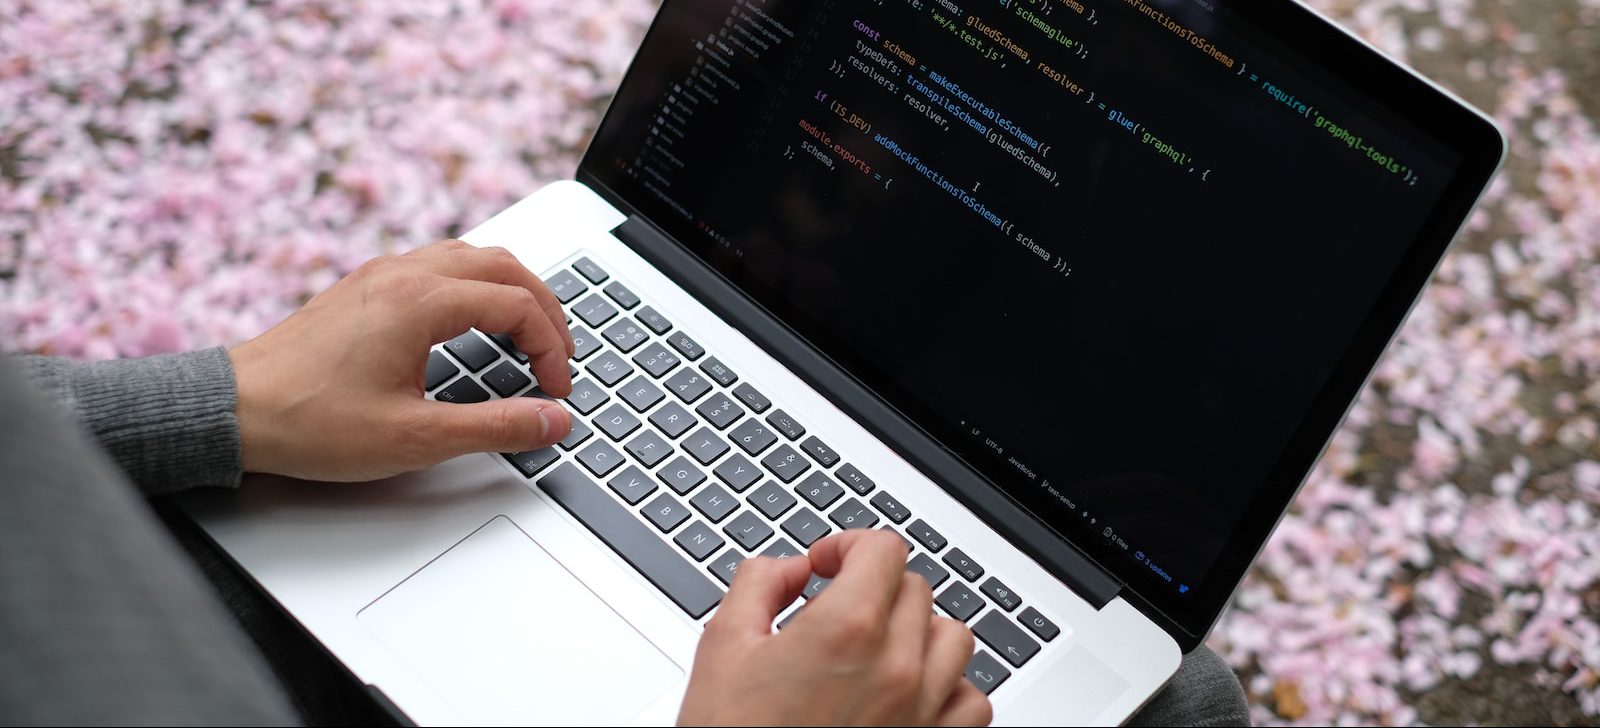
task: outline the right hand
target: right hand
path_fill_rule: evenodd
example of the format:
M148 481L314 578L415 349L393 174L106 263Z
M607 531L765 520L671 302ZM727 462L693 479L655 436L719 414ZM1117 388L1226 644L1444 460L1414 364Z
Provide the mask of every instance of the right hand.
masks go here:
M964 624L932 614L932 594L924 579L905 570L906 547L896 535L884 531L852 530L816 542L807 556L784 559L754 558L742 563L717 614L706 624L679 719L679 725L904 725L983 726L993 717L989 699L962 676L975 647L972 633ZM772 620L801 593L811 572L834 580L779 633L772 633Z

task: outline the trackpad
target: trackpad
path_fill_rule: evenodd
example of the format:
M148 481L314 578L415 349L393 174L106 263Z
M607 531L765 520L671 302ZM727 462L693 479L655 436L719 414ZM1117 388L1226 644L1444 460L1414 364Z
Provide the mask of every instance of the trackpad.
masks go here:
M683 671L506 517L497 517L360 612L357 619L471 724L623 725L683 680Z

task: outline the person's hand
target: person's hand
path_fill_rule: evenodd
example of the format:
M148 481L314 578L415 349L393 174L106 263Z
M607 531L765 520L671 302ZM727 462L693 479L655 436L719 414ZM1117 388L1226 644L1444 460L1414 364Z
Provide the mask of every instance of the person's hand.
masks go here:
M426 467L468 452L531 450L549 445L568 435L572 421L563 404L543 398L518 397L471 404L435 402L424 399L424 373L429 347L475 327L485 332L509 334L529 361L541 389L552 397L565 397L572 389L567 362L575 347L555 296L505 248L475 248L451 239L400 255L372 259L316 297L282 323L230 351L238 386L238 413L245 470L321 480L347 481L370 480Z
M924 579L905 570L906 547L897 536L883 531L853 530L817 541L808 556L784 559L756 558L742 562L717 614L706 625L679 717L679 725L987 725L993 711L987 697L962 677L975 643L966 625L931 613L932 595ZM834 580L776 635L771 632L772 619L801 593L811 571Z

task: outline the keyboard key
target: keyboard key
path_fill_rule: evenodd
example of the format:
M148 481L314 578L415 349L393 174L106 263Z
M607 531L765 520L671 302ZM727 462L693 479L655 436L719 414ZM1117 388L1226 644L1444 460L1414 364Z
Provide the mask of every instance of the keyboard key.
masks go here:
M761 462L785 483L792 482L811 467L810 462L804 458L790 446L784 445L770 452Z
M624 353L630 352L642 344L648 339L648 335L643 328L629 318L624 317L605 329L603 336Z
M618 309L599 294L593 294L572 306L572 311L590 327L598 328L618 315Z
M965 678L986 695L990 694L1008 679L1011 673L996 660L986 652L979 650L974 654L965 671Z
M694 417L686 410L674 402L669 402L649 416L650 421L666 435L674 440L696 424Z
M573 268L575 269L592 283L598 284L606 280L609 276L603 269L593 262L587 257L582 257L573 263Z
M738 376L716 358L712 356L700 364L701 370L724 387L730 386L738 380Z
M1007 612L1013 611L1021 604L1021 600L1011 589L994 577L990 577L981 585L980 590L994 601L998 607Z
M575 353L572 358L576 361L583 361L600 349L601 345L600 339L587 329L580 326L575 326L570 329L575 347Z
M733 390L734 395L753 411L759 414L765 412L771 405L771 401L747 382L740 385Z
M917 574L927 580L930 588L936 589L949 578L949 572L926 554L918 553L907 564L907 570Z
M614 282L603 289L608 296L624 309L631 309L640 304L640 299L630 290L624 286L619 282Z
M666 533L674 529L690 516L689 510L681 503L668 494L662 493L644 507L643 513L661 532Z
M637 411L643 412L651 407L664 397L663 392L644 376L640 375L635 377L626 384L619 388L618 393L627 403Z
M809 600L814 598L819 595L831 583L831 579L822 578L814 573L810 575L806 585L802 591L802 596Z
M430 351L425 370L425 390L430 392L460 372L459 368L454 365L445 355L437 351Z
M444 343L443 348L456 358L472 372L479 371L500 357L500 353L485 340L472 331L468 331Z
M944 549L948 541L938 532L920 518L907 527L907 533L931 552L936 553Z
M758 555L764 557L778 559L785 559L800 556L803 552L785 539L780 538Z
M791 483L811 468L811 462L804 458L787 444L766 454L766 458L762 458L762 464L784 483ZM831 497L828 502L833 502ZM818 507L826 506L825 503Z
M639 419L620 404L614 404L595 417L594 424L609 437L614 441L619 441L639 427L641 423Z
M614 386L633 372L633 368L614 351L606 351L586 364L585 369L607 387Z
M636 505L648 496L656 491L658 487L653 480L636 466L630 466L608 481L607 485L630 505Z
M812 456L822 467L827 468L832 466L840 460L838 454L824 444L816 437L812 436L806 439L801 445L801 449Z
M872 505L887 516L893 522L897 524L904 522L911 514L907 508L887 492L883 490L871 499ZM931 547L930 550L939 551Z
M662 547L661 542L629 511L605 493L582 472L569 463L559 466L537 482L541 488L693 618L698 619L708 613L722 599L723 591L680 554Z
M746 453L751 456L757 456L775 442L778 437L758 419L752 418L746 420L735 428L729 433L730 439Z
M719 523L738 508L738 500L719 485L713 484L701 491L690 500L691 505L701 512L708 519L714 523Z
M683 440L682 445L689 454L702 464L708 465L730 449L725 440L708 428L702 427Z
M1048 643L1060 635L1060 630L1054 623L1033 607L1028 607L1019 614L1018 620L1033 633Z
M520 363L527 364L530 358L516 347L510 335L505 333L489 334L489 337L494 343Z
M816 472L804 480L800 485L796 486L796 491L816 508L823 509L827 507L844 494L844 489L822 472Z
M666 458L672 453L673 447L664 439L652 430L645 430L628 442L624 449L636 458L646 467L652 467Z
M682 401L686 404L693 403L710 390L711 385L707 379L695 371L687 368L681 370L666 380L667 387Z
M654 342L633 356L633 361L652 377L658 379L667 374L681 362L680 358L658 342Z
M580 414L587 415L596 410L610 399L609 395L592 381L586 378L573 381L571 394L567 398L567 402L573 406Z
M570 433L557 444L564 450L570 451L592 436L593 430L580 419L570 416L571 428Z
M836 476L859 495L865 495L871 492L875 487L875 483L852 464L846 463L836 471Z
M843 529L871 528L877 524L880 520L877 514L870 510L856 498L850 498L845 501L829 515L829 519Z
M759 479L762 474L759 468L753 463L741 455L735 454L724 461L715 468L713 472L736 492L742 492Z
M786 629L789 624L801 613L802 609L800 608L796 608L776 624L776 629L781 630Z
M816 541L829 533L831 529L823 518L807 508L801 508L781 525L783 530L803 546L808 548Z
M694 361L704 354L704 350L699 344L682 332L679 332L667 338L670 345L688 360Z
M731 538L747 551L753 551L773 535L774 530L753 513L744 511L722 528Z
M456 403L475 403L487 401L490 397L489 393L475 382L471 377L462 377L455 382L435 393L436 401Z
M766 420L775 430L784 434L789 440L793 441L804 435L807 430L786 413L782 409L774 411L767 416Z
M621 454L604 441L597 440L576 455L577 459L596 476L603 477L621 465L624 460Z
M749 503L769 519L775 521L797 503L796 498L774 481L768 481L748 496Z
M959 621L965 622L969 620L981 610L985 604L981 598L962 583L956 582L936 597L935 603L951 616Z
M503 361L483 375L482 381L502 397L509 397L532 383L532 379L521 371L517 365L510 361Z
M984 569L960 549L955 547L943 556L943 562L969 582L974 582L983 575Z
M553 448L543 448L543 449L513 453L503 453L504 457L526 477L530 478L559 459L559 452Z
M1030 638L1001 612L991 610L972 627L973 631L976 636L1014 667L1021 667L1041 649L1039 644Z
M704 400L695 410L718 430L725 429L744 415L744 410L725 394L718 393Z
M669 463L657 472L658 477L667 485L679 494L686 494L705 480L705 474L685 458L680 456Z
M723 546L726 541L702 521L696 521L674 538L674 542L683 549L697 562L703 561Z
M716 559L708 566L708 570L720 580L725 585L730 585L736 573L739 564L744 560L744 556L737 550L729 549Z
M568 303L588 289L586 285L570 272L563 270L544 280L546 286L557 298L563 304Z
M652 330L655 334L660 335L664 334L672 329L672 324L654 309L648 305L639 310L636 314L641 323Z

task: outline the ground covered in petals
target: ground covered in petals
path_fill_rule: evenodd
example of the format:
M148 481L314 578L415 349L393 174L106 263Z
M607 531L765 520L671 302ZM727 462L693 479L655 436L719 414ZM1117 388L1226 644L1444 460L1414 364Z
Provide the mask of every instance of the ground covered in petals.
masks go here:
M551 0L12 1L0 8L0 338L5 348L91 358L143 355L240 341L263 330L367 257L459 232L549 180L568 176L655 8L649 0L574 3ZM1600 264L1600 0L1311 0L1312 5L1491 112L1513 138L1508 166L1450 255L1210 641L1241 672L1259 723L1594 723L1600 715Z

